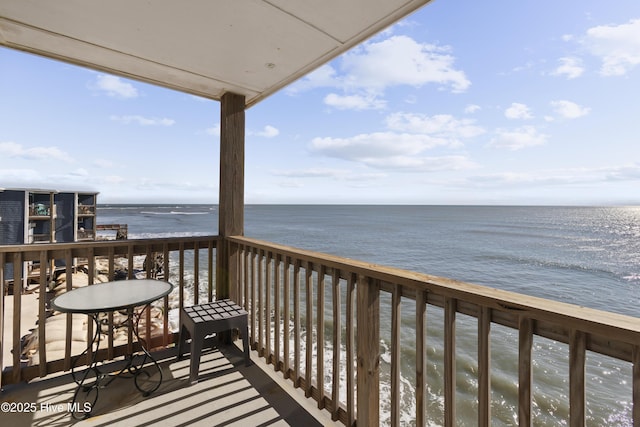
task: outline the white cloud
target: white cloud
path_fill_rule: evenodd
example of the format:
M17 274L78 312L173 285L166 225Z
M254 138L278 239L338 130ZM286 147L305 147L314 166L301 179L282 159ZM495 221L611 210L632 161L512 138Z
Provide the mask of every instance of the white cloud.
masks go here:
M39 147L25 148L20 144L13 142L0 142L0 153L1 157L10 158L20 158L30 160L60 160L66 162L72 162L73 160L69 154L54 146L48 147Z
M471 85L464 72L454 69L455 58L449 54L450 48L432 44L420 43L407 36L393 36L387 39L377 42L366 43L359 48L345 54L342 59L342 69L347 75L344 83L348 87L362 87L376 90L382 90L390 86L401 85L421 86L425 84L432 83L450 87L453 92L463 92Z
M346 175L348 171L337 169L310 168L308 169L299 170L279 171L274 171L272 175L280 176L296 178L327 178L325 177L333 178L342 177Z
M473 104L470 104L465 107L464 112L467 114L472 114L476 112L481 110L481 107L477 105Z
M557 100L550 103L553 108L555 112L563 118L572 119L578 118L586 115L590 112L590 108L584 107L577 104L573 102L565 100Z
M573 57L564 57L559 59L560 64L551 74L559 76L564 76L568 79L573 79L579 77L583 74L584 70L581 59Z
M268 138L272 138L278 136L280 132L279 131L278 129L272 126L268 125L266 125L262 131L254 132L249 132L250 135L253 135ZM218 136L219 134L219 127L218 129Z
M175 124L175 120L167 118L149 118L138 115L133 115L119 116L111 115L110 120L119 122L125 124L136 123L142 126L171 126Z
M16 187L29 186L35 183L40 183L45 181L38 171L31 169L4 169L0 169L0 180L4 187Z
M135 98L139 95L137 89L131 84L124 81L120 78L116 76L100 74L96 77L95 88L106 93L108 96L120 98Z
M473 176L463 182L467 185L482 187L529 186L552 185L556 186L561 185L590 184L611 181L640 181L640 164L631 164L622 166L610 166L595 168L570 168L554 170L538 170L533 173L510 172Z
M513 151L544 144L546 143L548 136L544 134L540 134L533 126L524 126L515 130L499 129L496 130L496 136L490 141L489 146L497 148L505 148Z
M509 119L532 119L533 117L530 111L529 107L524 104L520 103L512 103L510 107L505 110L504 115Z
M317 88L335 88L344 91L343 95L331 94L323 99L327 104L339 109L379 109L385 105L381 97L387 88L403 85L418 87L428 84L435 84L455 92L464 92L471 84L464 72L454 67L455 58L450 54L450 47L418 42L408 36L398 35L379 40L369 41L340 57L335 64L339 70L330 65L325 65L294 84L287 90L291 95L306 90Z
M109 184L119 184L124 183L128 181L128 179L124 177L115 175L109 175L111 176L106 176L102 178L102 182Z
M471 138L485 133L484 129L476 125L474 119L457 119L450 115L443 114L430 116L412 113L393 113L386 118L386 123L388 128L396 131L418 133L426 134L448 140L450 145L458 145L460 138Z
M433 156L419 157L395 156L385 159L372 159L368 164L379 168L394 169L413 170L423 172L430 172L474 169L478 166L467 157L459 155L455 156Z
M100 168L104 168L109 169L107 168L112 168L115 166L113 162L109 160L105 159L97 159L93 161L93 165L96 167Z
M86 177L90 176L90 174L88 170L84 168L79 168L75 170L68 173L70 176L79 177Z
M601 59L602 63L600 73L605 76L615 76L624 75L640 63L640 19L632 19L628 23L617 25L604 25L591 28L587 31L584 42L591 53Z
M387 116L385 120L388 131L362 134L344 138L326 137L318 137L313 139L310 147L313 152L326 156L360 163L377 168L396 169L412 171L456 170L477 167L474 163L464 156L457 155L433 156L424 156L425 151L439 147L460 148L463 139L473 138L484 133L484 129L476 125L474 119L457 119L450 115L438 115L430 116L422 114L397 112Z
M325 104L340 110L354 110L358 111L362 110L381 109L385 108L386 104L386 101L379 99L374 94L362 95L340 95L333 93L329 93L324 99Z
M429 171L439 170L464 169L476 167L471 161L462 156L422 157L421 153L428 149L441 145L446 145L450 142L442 138L434 138L424 134L417 134L386 132L378 132L369 134L361 134L348 138L314 138L311 144L311 149L315 152L327 156L360 163L377 168Z
M311 145L312 150L327 156L356 161L364 161L368 159L377 158L385 159L393 156L414 156L427 149L444 144L444 141L433 138L426 135L418 135L405 133L383 132L375 132L377 133L361 134L346 138L318 137L313 139Z
M640 181L640 163L636 163L634 164L616 167L612 167L605 170L605 176L606 180L611 181Z

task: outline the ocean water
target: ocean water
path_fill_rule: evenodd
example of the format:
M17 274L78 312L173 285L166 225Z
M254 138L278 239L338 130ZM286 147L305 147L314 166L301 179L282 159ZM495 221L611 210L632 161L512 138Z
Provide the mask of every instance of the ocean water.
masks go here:
M634 316L640 316L640 207L371 206L250 205L245 208L245 235L278 243L465 281L526 294ZM217 207L208 205L116 206L105 205L98 208L98 223L128 223L130 238L217 234ZM587 416L589 425L630 425L631 366L588 352L587 359ZM568 362L566 346L544 339L534 341L534 425L568 425ZM492 330L492 407L493 425L517 425L517 332L496 326ZM475 322L460 315L457 327L457 413L460 425L476 425L476 347ZM428 353L429 423L434 426L442 424L442 312L428 308ZM415 404L412 387L415 335L408 326L401 336L407 350L402 355L403 424L412 425ZM382 383L387 385L389 356L387 338L382 336ZM388 395L382 394L383 423L388 420ZM391 313L382 306L383 332ZM410 320L414 308L408 303L402 314Z

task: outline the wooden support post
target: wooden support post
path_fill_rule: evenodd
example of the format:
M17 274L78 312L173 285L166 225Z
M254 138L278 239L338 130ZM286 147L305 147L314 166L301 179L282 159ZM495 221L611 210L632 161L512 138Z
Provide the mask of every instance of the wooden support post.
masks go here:
M633 365L632 372L632 392L633 406L632 408L633 426L636 427L640 426L640 347L636 345L637 346L633 346L632 355L632 361Z
M379 426L379 411L380 407L379 390L380 333L379 317L380 307L380 286L376 280L358 275L357 286L357 365L357 424L365 426Z
M4 338L4 328L5 323L4 319L5 313L4 309L5 305L5 279L6 257L5 253L0 253L0 355L4 356L4 347L5 343ZM4 357L0 357L0 390L3 389L4 383L2 379L2 373L4 370Z
M245 100L244 96L231 93L227 93L222 96L221 103L220 165L219 194L219 234L221 238L216 253L216 299L231 297L237 298L239 294L236 289L239 284L237 278L239 257L237 245L231 246L225 238L235 235L244 235L244 172Z

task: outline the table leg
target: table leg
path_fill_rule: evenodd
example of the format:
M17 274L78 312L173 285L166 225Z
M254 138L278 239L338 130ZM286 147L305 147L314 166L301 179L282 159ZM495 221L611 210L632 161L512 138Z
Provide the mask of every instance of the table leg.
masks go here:
M132 331L141 347L142 355L138 355L133 351L125 357L126 365L105 384L105 386L109 384L117 377L128 374L134 379L134 384L144 397L148 396L160 387L162 380L162 372L158 363L151 355L147 349L146 341L140 337L138 325L141 318L145 311L151 307L147 304L138 314L132 309L127 309L127 319L124 323ZM152 366L147 364L148 361L152 362L154 370L157 371L158 377L154 378L153 374L148 373ZM141 357L141 361L136 361Z
M89 316L93 319L95 326L95 331L92 340L84 351L73 359L71 370L72 378L77 385L70 408L73 418L79 420L85 419L89 417L98 397L98 392L103 374L98 370L96 356L100 341L100 326L97 312ZM77 362L84 356L88 355L90 347L92 350L92 356L89 366L80 374L76 373Z
M135 351L125 357L126 365L113 376L98 370L97 353L100 343L100 328L99 313L91 314L96 328L91 342L83 352L74 358L71 369L72 377L77 385L70 408L73 418L79 420L85 419L91 416L92 409L97 401L99 389L107 386L118 377L127 373L133 377L135 386L144 397L148 396L159 388L163 378L160 366L148 350L146 340L140 336L138 327L141 318L145 311L151 309L149 304L137 313L132 309L127 310L127 319L124 323L132 330L141 348L142 355L136 355ZM80 360L88 355L89 348L93 349L89 367L80 373L76 372L77 365ZM109 376L108 382L103 381Z
M134 382L137 389L146 397L158 389L162 382L162 371L159 365L147 349L148 346L146 340L140 337L138 325L142 316L146 310L150 310L151 305L146 305L138 314L131 310L129 316L134 333L143 353L142 360L139 364L134 364L132 355L129 371L134 377ZM157 371L158 377L155 381L153 375L147 371L153 367ZM149 361L153 364L144 366Z

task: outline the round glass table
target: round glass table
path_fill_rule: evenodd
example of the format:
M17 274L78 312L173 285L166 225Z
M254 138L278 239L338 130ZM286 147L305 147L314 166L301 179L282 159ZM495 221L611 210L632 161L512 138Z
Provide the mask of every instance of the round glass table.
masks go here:
M145 397L159 388L162 381L162 371L157 362L148 351L145 340L140 337L138 331L138 324L143 313L149 309L151 303L166 296L173 290L174 286L167 282L149 279L125 280L95 284L71 290L54 298L51 303L52 308L63 313L80 314L87 314L93 319L95 331L92 340L81 354L75 357L72 366L72 376L77 385L71 406L72 416L77 419L88 418L97 401L99 388L104 387L123 374L129 374L133 377L135 386ZM99 317L101 313L107 313L126 310L126 319L122 324L131 330L139 343L142 360L136 361L136 355L131 346L131 353L125 356L126 365L114 375L109 372L102 372L98 367L97 354L99 349L102 325ZM78 361L87 355L91 349L91 359L89 367L77 376L75 370ZM157 372L150 374L144 364L154 368ZM137 307L144 307L140 310L133 310Z

